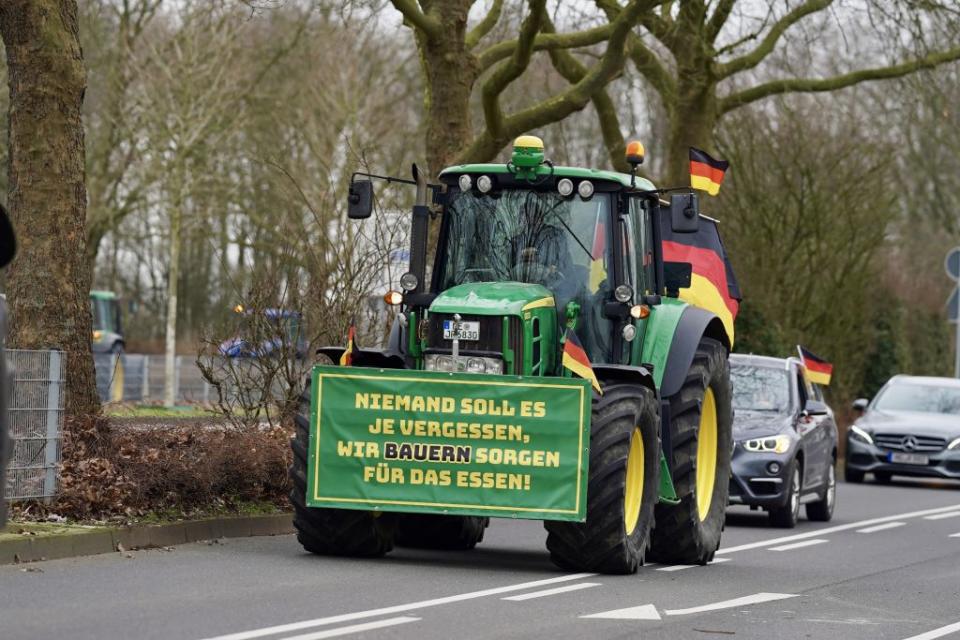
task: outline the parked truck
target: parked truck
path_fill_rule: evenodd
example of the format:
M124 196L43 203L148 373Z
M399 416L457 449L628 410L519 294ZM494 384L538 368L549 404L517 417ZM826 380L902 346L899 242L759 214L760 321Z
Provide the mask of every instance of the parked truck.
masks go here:
M644 152L637 142L627 146L632 174L559 166L546 160L541 139L522 135L507 164L471 164L446 168L433 185L414 167L413 180L389 179L416 185L410 240L410 269L386 300L400 311L385 350L330 347L319 350L340 366L316 366L301 401L293 447L291 499L299 542L312 553L377 557L397 544L467 550L481 541L490 516L544 520L550 557L563 569L631 574L646 560L708 564L721 542L730 471L732 414L728 357L733 335L716 314L681 301L677 291L690 286L691 264L664 262L663 234L696 233L701 226L697 196L688 189L663 191L636 174ZM349 217L362 220L372 214L373 176L357 173L350 184ZM440 224L429 279L427 266L431 223Z

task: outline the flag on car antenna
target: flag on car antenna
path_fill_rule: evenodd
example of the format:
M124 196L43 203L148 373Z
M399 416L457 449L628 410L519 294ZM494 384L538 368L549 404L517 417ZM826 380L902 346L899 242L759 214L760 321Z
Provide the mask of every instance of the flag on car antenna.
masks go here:
M726 171L729 166L729 162L715 159L705 152L690 146L689 151L691 188L707 191L711 195L717 195Z
M833 365L817 355L798 345L801 360L807 372L807 377L810 382L825 386L830 384L832 375Z
M349 366L352 364L355 347L355 340L356 328L353 320L351 322L348 332L346 348L340 358L339 362L340 366Z
M568 328L565 335L562 359L562 366L578 376L590 381L594 389L602 396L602 390L587 355L575 333Z

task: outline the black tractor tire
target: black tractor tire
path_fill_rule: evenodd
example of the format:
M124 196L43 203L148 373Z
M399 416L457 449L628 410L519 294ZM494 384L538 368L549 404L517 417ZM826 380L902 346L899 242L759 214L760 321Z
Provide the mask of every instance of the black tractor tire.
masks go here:
M704 336L698 345L694 358L681 389L669 398L670 424L662 427L669 430L672 453L668 463L679 501L678 505L662 502L656 507L656 528L653 534L650 558L656 562L690 564L708 564L719 547L728 502L732 447L732 391L727 349L718 341ZM713 476L713 485L705 517L700 517L697 490L697 465L702 412L708 389L712 392L716 414L716 457Z
M448 550L471 550L483 539L485 530L489 524L489 518L485 517L469 516L417 514L403 514L398 516L398 521L395 542L398 546L427 549Z
M850 468L845 462L844 471L844 478L847 483L854 483L858 484L864 482L865 472Z
M836 502L836 463L834 459L828 471L827 483L821 496L817 501L806 504L805 509L808 520L823 522L831 521Z
M655 394L644 386L616 384L605 387L603 396L594 395L592 404L590 450L586 521L582 523L559 521L546 521L547 547L554 563L565 570L598 572L612 574L632 574L643 564L649 544L659 486L660 460L659 433L659 412ZM637 488L638 478L642 478L642 488ZM635 488L628 494L628 484ZM642 459L642 470L637 462ZM630 459L631 451L636 458Z
M799 519L802 478L802 468L795 458L788 467L786 476L789 480L785 505L769 509L769 520L772 525L781 528L791 529L795 527Z
M396 514L358 510L315 508L306 506L307 476L307 452L309 440L310 388L309 382L300 398L295 423L295 436L291 441L293 461L289 471L293 486L289 495L294 511L294 524L300 544L309 552L324 555L367 557L376 557L384 555L392 549L397 518Z

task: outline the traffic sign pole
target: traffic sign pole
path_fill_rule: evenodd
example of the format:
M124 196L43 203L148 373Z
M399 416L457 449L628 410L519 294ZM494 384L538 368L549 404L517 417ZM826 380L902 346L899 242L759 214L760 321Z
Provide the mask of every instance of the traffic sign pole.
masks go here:
M945 259L945 269L947 274L955 283L955 288L948 303L948 320L952 320L955 325L955 377L960 379L960 247L955 247L948 252ZM957 314L952 318L949 317L952 313L953 307L952 303L955 297L957 300Z

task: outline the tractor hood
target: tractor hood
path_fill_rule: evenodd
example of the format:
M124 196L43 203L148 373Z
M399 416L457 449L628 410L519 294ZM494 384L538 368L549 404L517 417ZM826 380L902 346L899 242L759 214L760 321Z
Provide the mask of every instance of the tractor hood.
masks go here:
M554 307L555 303L552 292L541 285L517 282L477 282L462 284L451 288L438 295L430 306L430 313L462 313L497 316L508 315L520 316L523 311L544 307Z

